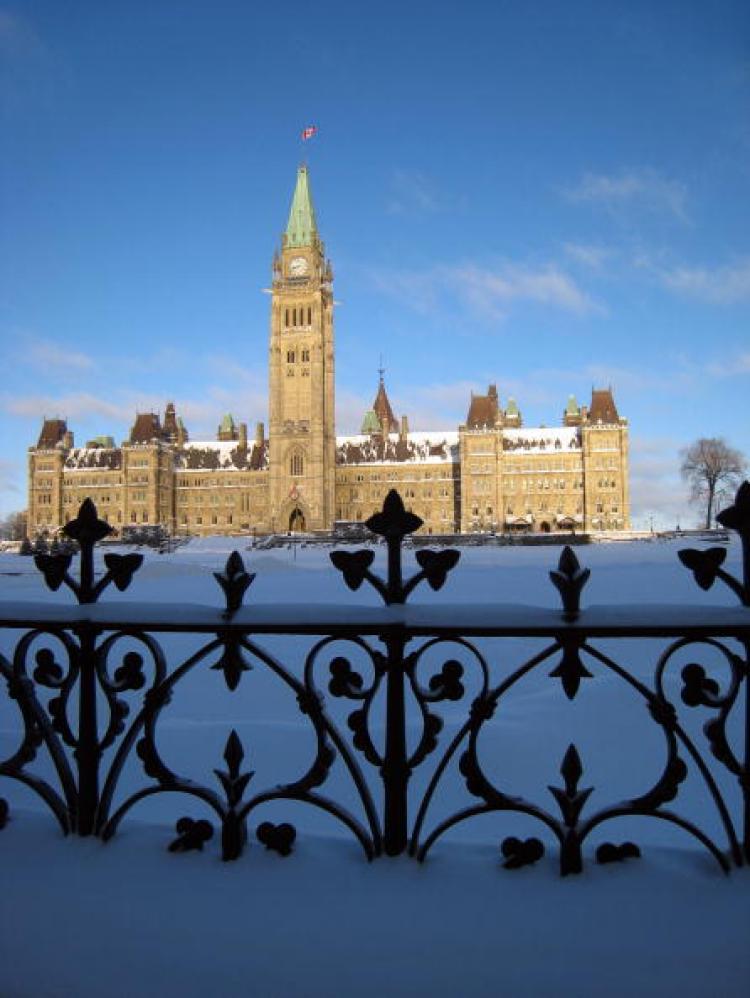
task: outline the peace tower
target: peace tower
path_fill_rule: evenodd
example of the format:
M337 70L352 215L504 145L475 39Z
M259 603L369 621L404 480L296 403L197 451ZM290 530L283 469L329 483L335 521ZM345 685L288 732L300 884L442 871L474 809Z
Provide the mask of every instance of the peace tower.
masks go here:
M269 362L269 505L275 520L274 529L330 530L334 519L335 446L334 401L334 359L332 270L319 237L306 166L302 165L298 171L287 227L281 242L281 251L274 255Z

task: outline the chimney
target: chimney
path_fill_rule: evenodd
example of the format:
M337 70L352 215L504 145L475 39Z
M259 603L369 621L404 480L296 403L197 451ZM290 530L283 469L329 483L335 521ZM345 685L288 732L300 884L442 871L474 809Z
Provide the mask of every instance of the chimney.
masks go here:
M64 448L69 450L74 448L74 439L73 432L67 429L62 438L62 443Z
M263 447L264 443L264 422L256 422L255 439L255 446L259 448Z
M403 442L407 441L409 431L408 422L408 418L406 415L402 415L401 419L401 423L399 436L399 440Z
M248 441L247 438L247 424L243 421L239 426L239 447L244 450L247 450Z

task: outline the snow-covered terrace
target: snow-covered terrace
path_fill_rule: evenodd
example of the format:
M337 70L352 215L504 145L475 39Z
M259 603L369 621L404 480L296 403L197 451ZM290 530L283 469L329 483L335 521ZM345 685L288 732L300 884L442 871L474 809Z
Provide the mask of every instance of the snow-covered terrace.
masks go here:
M112 841L64 836L36 797L13 781L2 779L0 796L10 800L10 819L0 834L0 995L4 998L226 998L249 995L265 998L499 998L665 998L744 998L750 990L750 866L724 876L713 858L679 828L649 819L614 820L604 837L638 842L642 857L599 866L588 848L584 875L560 879L555 838L527 817L500 812L468 822L436 845L421 866L406 855L367 862L356 842L317 810L287 801L251 822L249 845L238 861L221 864L218 828L202 851L168 853L179 816L214 818L198 800L168 793L133 811ZM16 626L44 615L69 627L78 618L116 629L129 619L153 630L173 661L185 653L184 636L167 632L188 625L205 631L247 627L261 643L293 621L312 632L348 624L371 634L393 623L430 633L455 623L467 633L487 627L514 635L490 664L498 679L536 648L524 631L585 633L648 684L667 633L698 635L704 625L721 634L748 627L748 612L719 584L703 593L676 555L684 541L599 545L576 550L592 572L578 623L565 625L548 574L559 552L524 547L467 549L439 593L422 586L405 607L383 608L371 589L350 593L320 547L243 553L247 570L258 573L241 610L227 623L212 572L221 570L235 540L203 537L167 556L149 552L128 593L109 591L96 606L78 608L66 592L47 592L31 560L0 554L0 598ZM665 754L663 731L620 677L587 658L591 673L571 703L544 662L490 720L482 752L509 790L554 807L547 786L563 786L559 758L574 740L585 764L580 786L594 788L587 808L639 794L661 770ZM210 784L229 729L237 730L245 748L244 765L258 789L301 774L310 755L309 721L293 703L281 702L271 672L256 662L231 695L217 672L205 668L181 684L159 723L165 754L178 772ZM499 844L507 834L540 836L548 850L536 864L516 870L504 869ZM264 819L294 822L299 832L291 856L284 858L258 844L254 828ZM0 761L18 746L17 705L0 696ZM713 712L681 703L679 666L666 687L683 723L691 719L696 739ZM440 749L455 735L466 710L466 702L441 704ZM724 690L728 669L696 644L682 661L700 660ZM305 638L275 636L274 654L298 663ZM707 817L706 802L686 781L671 808L680 808L685 793L694 818ZM449 807L468 801L460 778L446 788ZM741 551L735 540L722 567L741 573ZM615 637L634 625L653 635L636 641ZM352 707L325 692L327 704L341 707L341 730ZM385 551L376 547L373 571L385 571ZM742 739L742 698L731 744ZM131 723L143 690L128 694ZM0 633L5 656L18 633ZM424 786L420 768L412 776L412 790ZM408 553L406 575L416 570L415 554ZM467 659L466 686L477 678ZM421 678L440 670L443 654ZM125 780L144 779L139 765ZM737 780L721 783L737 796ZM409 718L411 740L419 714Z

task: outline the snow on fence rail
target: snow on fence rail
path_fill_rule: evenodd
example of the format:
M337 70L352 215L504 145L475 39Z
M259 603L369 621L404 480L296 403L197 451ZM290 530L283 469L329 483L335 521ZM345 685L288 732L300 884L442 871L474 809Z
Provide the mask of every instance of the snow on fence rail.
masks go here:
M236 551L216 578L224 593L225 607L97 603L108 585L127 590L143 559L139 554L104 554L105 575L95 578L93 550L110 531L89 499L63 531L80 546L80 578L72 578L72 554L38 555L35 562L50 589L71 588L80 605L72 608L41 603L5 603L0 612L0 627L21 633L9 658L0 654L0 669L22 724L15 752L0 762L0 775L22 782L42 799L65 832L111 839L130 810L148 797L175 792L201 801L219 819L222 858L237 859L246 844L249 819L266 803L289 800L324 810L354 834L368 858L406 853L422 861L439 838L454 826L493 812L524 816L530 827L544 826L558 844L561 874L578 873L583 868L582 847L590 834L612 819L643 815L677 826L704 846L725 872L750 860L750 485L745 482L718 521L742 537L744 575L740 581L722 568L726 549L680 550L679 558L703 590L721 581L739 598L740 607L579 607L589 573L567 546L550 576L561 596L562 610L507 606L408 606L408 597L423 582L438 591L461 559L457 550L417 550L418 573L403 580L402 541L422 524L392 491L366 526L386 542L388 563L384 579L372 572L373 550L335 551L329 557L350 590L369 583L382 598L384 606L242 606L252 579ZM479 741L501 702L523 678L543 668L572 702L593 668L614 677L643 701L663 743L654 777L638 795L592 812L579 749L571 742L560 761L560 784L547 787L554 803L548 808L502 789L484 760ZM229 730L215 787L190 781L172 770L159 751L160 720L181 681L196 670L217 670L233 693L251 668L264 668L292 694L313 735L314 751L301 778L250 793L253 774L244 764L245 748L236 730ZM650 684L617 662L597 640L665 638ZM722 684L698 661L689 662L680 671L680 710L702 707L710 716L697 738L681 720L665 677L686 650L703 661L709 652L725 663ZM710 829L680 811L681 789L689 771L700 781L711 803L713 823ZM537 640L540 649L501 677L487 646L520 638ZM183 816L178 821L171 851L199 848L214 834L210 822ZM508 868L535 862L545 851L540 839L506 836L501 847ZM450 770L459 773L472 803L430 820ZM285 855L292 850L297 830L290 824L262 821L255 830L259 841ZM313 639L297 671L263 641L280 635ZM476 693L450 736L443 729L439 706L467 702L467 672L473 669ZM326 788L335 760L342 764L359 817ZM135 758L148 781L114 805L124 767ZM600 863L640 854L633 842L601 842L595 854ZM189 635L196 644L187 656L173 655L168 635ZM344 729L329 710L334 699L354 703ZM414 771L431 765L416 801L408 786ZM419 722L417 739L408 737L407 701ZM385 722L381 748L373 732L379 704ZM132 716L126 697L145 690ZM31 765L45 754L49 778ZM0 799L0 828L9 814L8 802ZM372 790L373 774L383 793L380 808ZM325 665L326 695L318 683Z

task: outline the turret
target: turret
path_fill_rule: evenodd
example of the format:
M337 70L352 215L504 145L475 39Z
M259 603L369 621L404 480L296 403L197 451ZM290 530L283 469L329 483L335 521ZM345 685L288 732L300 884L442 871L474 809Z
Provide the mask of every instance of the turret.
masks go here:
M66 439L69 435L66 420L62 419L50 419L44 418L42 427L37 444L37 449L52 449L56 447L61 443L64 448L72 447L72 441L70 444L66 443ZM70 436L72 440L72 434Z
M173 402L168 402L166 406L164 420L163 429L165 438L170 442L175 442L177 438L177 426L175 406Z
M581 424L582 416L581 410L577 402L575 395L570 394L568 401L563 413L563 426L577 426Z
M514 398L509 396L504 415L504 421L506 426L510 427L517 428L522 426L522 418L521 413Z
M360 430L361 434L365 435L376 436L382 435L382 426L374 409L370 409L365 411Z
M494 384L489 384L487 395L475 395L472 391L466 425L470 429L492 429L501 421L497 389Z
M588 422L591 424L611 424L616 425L620 423L620 418L615 404L611 387L604 389L592 389L591 405L588 411Z
M225 414L217 431L217 439L220 441L232 441L238 439L238 433L233 418L231 414Z
M389 434L398 432L398 423L393 412L385 387L383 376L384 373L381 367L378 388L372 408L378 419L384 436Z

